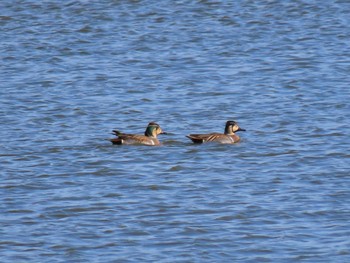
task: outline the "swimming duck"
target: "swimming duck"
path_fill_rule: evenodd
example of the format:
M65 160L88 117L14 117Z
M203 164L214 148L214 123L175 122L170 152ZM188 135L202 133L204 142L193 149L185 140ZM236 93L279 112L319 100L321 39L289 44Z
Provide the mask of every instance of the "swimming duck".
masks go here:
M235 134L235 132L240 131L245 131L245 129L240 128L238 125L235 121L227 121L226 124L224 134L220 133L200 134L191 134L187 136L190 139L195 143L217 142L219 143L226 144L232 144L237 142L241 139L240 138L239 136Z
M150 122L147 127L145 131L144 135L129 134L121 133L121 132L117 130L113 130L113 132L117 137L118 138L108 139L114 144L120 145L123 144L134 144L149 145L153 146L160 145L160 143L158 139L157 140L157 135L161 134L165 134L157 123L153 122Z

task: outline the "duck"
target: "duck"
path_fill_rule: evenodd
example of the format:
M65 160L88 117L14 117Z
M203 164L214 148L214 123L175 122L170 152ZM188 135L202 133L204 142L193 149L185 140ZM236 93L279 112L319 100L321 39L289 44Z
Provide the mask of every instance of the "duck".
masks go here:
M186 136L188 138L192 140L192 142L197 144L211 142L215 142L223 144L232 144L237 142L241 140L239 136L235 134L235 132L242 131L247 131L244 129L239 127L238 123L234 121L227 121L225 127L224 134L220 133L198 134L190 134Z
M113 135L114 133L117 137L118 138L109 139L110 142L115 145L123 145L121 144L130 145L134 145L132 144L141 145L157 146L161 145L161 144L157 137L160 134L166 134L156 122L150 122L146 128L144 135L134 134L129 134L123 133L117 130L113 130Z

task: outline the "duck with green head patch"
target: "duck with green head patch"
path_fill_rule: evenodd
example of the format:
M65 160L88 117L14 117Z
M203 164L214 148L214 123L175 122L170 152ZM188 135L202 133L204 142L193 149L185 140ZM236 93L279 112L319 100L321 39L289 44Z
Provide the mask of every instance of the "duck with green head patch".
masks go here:
M219 133L199 134L191 134L187 136L190 139L195 143L199 143L214 142L225 144L232 144L237 142L241 140L239 136L235 134L235 132L240 131L245 131L245 129L240 128L237 123L238 122L232 121L227 121L225 127L224 133Z
M145 131L144 135L132 134L121 133L121 132L117 130L113 130L113 132L117 137L118 138L109 139L113 144L120 145L124 144L129 145L134 144L155 146L160 145L160 143L157 137L160 134L165 134L157 123L153 122L150 122L147 127Z

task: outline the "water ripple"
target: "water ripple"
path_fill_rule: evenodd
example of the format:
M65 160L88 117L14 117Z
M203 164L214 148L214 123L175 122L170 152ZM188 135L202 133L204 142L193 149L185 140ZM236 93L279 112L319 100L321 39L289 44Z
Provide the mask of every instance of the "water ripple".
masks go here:
M271 261L284 262L349 262L349 164L348 143L349 82L348 15L350 6L345 0L321 3L288 1L253 2L201 1L154 2L126 1L73 2L1 1L0 32L2 53L0 93L0 156L2 180L0 184L1 231L0 254L2 262L76 262L89 261L120 262L218 262L236 261L251 262ZM157 121L170 135L161 137L162 147L119 147L110 145L111 131L117 128L125 132L142 134L149 121ZM190 133L223 132L225 121L235 119L248 131L241 134L242 141L235 145L194 145L184 136Z

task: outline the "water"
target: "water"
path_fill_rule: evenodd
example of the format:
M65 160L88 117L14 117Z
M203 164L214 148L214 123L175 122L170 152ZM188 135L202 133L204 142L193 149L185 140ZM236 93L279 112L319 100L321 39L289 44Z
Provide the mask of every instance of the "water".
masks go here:
M1 52L0 77L0 160L1 166L0 201L0 262L346 262L350 260L349 157L349 112L350 52L349 43L350 3L346 1L202 1L4 1L0 3L0 48ZM171 135L159 137L164 145L160 147L113 146L107 140L115 128L132 133L142 133L149 121L156 121ZM190 133L223 131L225 121L235 119L247 132L241 133L242 141L235 145L194 145L184 136Z

